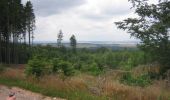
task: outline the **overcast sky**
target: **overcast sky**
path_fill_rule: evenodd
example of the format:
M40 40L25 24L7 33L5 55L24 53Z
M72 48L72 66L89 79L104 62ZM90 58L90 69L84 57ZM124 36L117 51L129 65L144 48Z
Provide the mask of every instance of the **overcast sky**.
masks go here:
M35 37L35 41L56 41L57 39L57 35L60 29L63 31L64 35L64 41L69 41L70 36L73 34L75 35L78 41L121 41L134 40L136 39L130 38L130 35L123 31L116 28L114 24L114 22L123 20L124 19L130 17L134 17L133 11L131 8L131 4L127 1L129 0L31 0L33 3L34 8L36 16L36 24ZM27 0L23 0L24 3Z

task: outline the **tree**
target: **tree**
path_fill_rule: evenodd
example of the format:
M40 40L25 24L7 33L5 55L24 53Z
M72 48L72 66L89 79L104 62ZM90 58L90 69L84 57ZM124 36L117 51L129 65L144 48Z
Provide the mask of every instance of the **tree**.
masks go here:
M31 37L32 39L32 43L33 41L33 32L35 28L35 16L33 12L33 6L31 2L29 1L28 0L25 7L25 11L26 23L26 28L28 32L29 44L30 47L31 45ZM32 37L31 35L32 33Z
M23 58L22 60L23 54L21 57L21 52L26 51L26 47L25 49L21 49L23 48L22 43L23 38L26 45L26 30L28 27L28 19L31 19L30 25L29 23L30 28L30 32L28 33L33 33L33 28L35 24L35 18L32 7L31 2L27 3L26 7L21 2L21 0L0 0L0 14L1 12L0 21L0 62L3 63L14 63L19 64L17 63L23 62ZM31 13L30 16L27 15L29 15L27 11L29 10L25 8L28 8L31 9ZM31 8L28 7L29 4ZM28 55L24 55L24 57L26 56ZM31 17L29 18L27 17Z
M15 56L17 49L16 51L17 46L16 45L18 42L18 37L20 36L24 29L23 30L24 25L22 21L23 17L22 19L21 13L22 15L23 5L21 4L21 0L1 0L1 11L0 11L2 15L1 14L0 23L0 28L1 26L0 32L1 36L0 37L1 46L2 46L0 51L1 55L2 62L9 63L11 63L14 59L17 60L18 58L19 57Z
M124 20L120 22L115 22L115 23L120 29L127 30L127 32L131 34L131 36L135 37L141 40L140 48L146 52L147 53L151 54L152 57L162 65L162 70L160 71L164 72L168 69L170 69L170 43L169 39L170 25L170 2L167 0L159 0L158 4L150 4L149 5L148 0L128 0L133 4L133 8L135 8L135 14L139 15L138 16L137 18L129 18Z
M57 36L57 45L60 49L62 47L62 43L61 43L63 39L63 34L62 30L60 30Z
M66 76L70 76L74 75L74 69L71 63L66 61L60 61L58 65L59 65L62 70L64 75Z
M26 75L28 76L32 75L38 78L39 77L44 75L45 71L48 71L44 69L47 69L45 68L45 64L44 61L42 61L39 59L35 57L34 58L28 61L28 64L25 70Z
M76 52L76 48L77 44L76 38L73 34L70 39L70 45L72 48L73 52Z

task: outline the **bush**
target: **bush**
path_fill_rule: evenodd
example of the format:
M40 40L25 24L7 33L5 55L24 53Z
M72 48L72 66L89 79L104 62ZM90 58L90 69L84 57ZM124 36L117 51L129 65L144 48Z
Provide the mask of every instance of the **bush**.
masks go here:
M70 76L74 75L74 69L71 63L64 61L60 61L58 65L59 67L60 68L61 68L65 76Z
M52 72L55 73L59 71L61 69L59 65L60 60L58 58L54 58L52 61Z
M52 69L53 73L58 73L62 71L65 76L72 76L74 73L74 69L71 63L67 61L60 60L57 58L56 58L52 60L52 67L53 65Z
M121 79L121 82L128 85L133 86L139 86L143 87L147 86L151 84L151 82L150 78L148 74L144 74L140 76L136 77L132 76L132 74L131 73L127 73L124 75L123 76Z
M94 75L98 75L102 72L101 71L97 65L96 63L93 63L89 66L91 67L87 70L92 74Z
M32 75L36 77L39 77L43 75L44 73L45 67L45 63L42 61L36 58L35 58L31 60L29 60L29 61L26 68L25 72L27 76Z

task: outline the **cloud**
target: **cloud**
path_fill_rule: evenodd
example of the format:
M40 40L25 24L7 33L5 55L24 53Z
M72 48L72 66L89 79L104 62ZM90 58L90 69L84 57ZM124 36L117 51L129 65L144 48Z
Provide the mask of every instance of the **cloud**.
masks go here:
M63 13L64 13L73 8L81 5L87 2L84 1L86 0L31 0L32 4L33 3L36 15L40 16L44 16L44 17L56 14ZM23 2L25 2L28 0L23 0Z
M69 41L70 36L73 34L75 35L78 41L112 41L127 40L131 40L130 35L125 32L121 30L118 30L114 24L115 21L120 21L128 17L132 17L135 15L130 11L131 4L127 2L129 1L127 0L30 0L33 2L36 15L36 24L35 37L35 41L56 41L57 39L57 34L61 28L64 34L64 41Z
M47 17L43 17L37 18L37 29L35 32L35 40L38 41L56 41L57 39L57 34L61 28L64 34L64 41L69 41L69 39L73 33L75 35L78 41L116 41L131 40L130 37L130 35L125 32L121 30L118 30L114 24L115 21L121 20L125 18L126 17L116 17L114 18L101 21L92 21L88 19L80 17L76 15L74 15L71 11L66 14L64 13L51 16ZM128 16L134 16L132 15L125 15ZM69 15L69 19L68 17Z
M79 12L81 13L82 17L83 17L93 20L97 20L110 19L114 16L122 16L127 14L133 11L129 8L131 8L131 4L127 1L129 0L87 0L88 4L87 2L87 5L82 6L82 7Z

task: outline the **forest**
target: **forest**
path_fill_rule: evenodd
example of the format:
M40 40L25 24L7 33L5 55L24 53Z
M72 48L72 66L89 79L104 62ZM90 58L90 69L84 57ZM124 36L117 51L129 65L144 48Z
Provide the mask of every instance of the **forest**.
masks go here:
M110 48L102 47L94 49L84 48L77 48L78 43L77 38L74 34L69 38L70 47L65 47L63 44L63 39L64 35L61 29L56 36L56 42L57 48L50 45L34 45L34 34L36 19L34 12L32 1L28 1L24 4L19 0L1 0L0 3L0 74L0 84L10 87L17 87L41 94L45 96L62 98L65 100L170 100L170 47L170 0L159 0L157 4L150 4L148 0L128 0L132 5L132 9L134 9L134 13L139 16L135 18L128 18L114 23L117 27L117 28L125 31L133 37L138 38L141 42L137 46L138 49L128 49L127 47L121 50L115 50Z
M22 63L26 63L29 57L29 53L27 52L33 42L34 36L33 32L35 28L35 17L32 6L32 4L29 0L24 6L21 2L21 0L1 0L0 7L1 16L0 17L0 62L2 62L8 64L13 63L17 64ZM27 40L28 38L28 42Z

